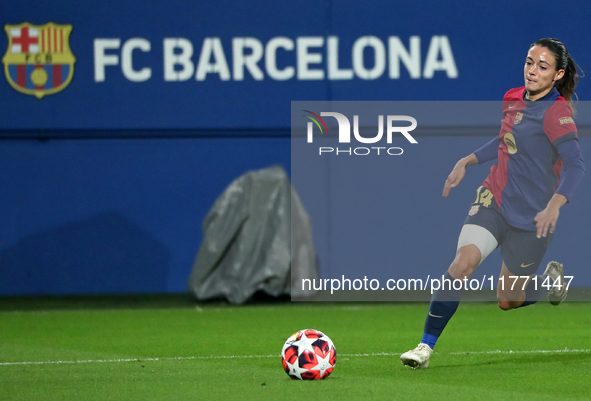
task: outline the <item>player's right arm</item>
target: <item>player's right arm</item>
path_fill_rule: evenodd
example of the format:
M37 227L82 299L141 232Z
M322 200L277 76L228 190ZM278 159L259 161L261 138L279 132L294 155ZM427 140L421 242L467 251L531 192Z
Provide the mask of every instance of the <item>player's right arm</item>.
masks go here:
M464 177L466 167L475 164L481 164L498 158L499 138L495 137L473 153L459 160L445 182L443 193L443 197L448 197L451 189L456 187Z
M452 171L448 176L445 183L443 191L443 197L448 197L451 190L451 188L455 188L461 181L465 177L466 167L471 165L480 163L474 152L458 161Z

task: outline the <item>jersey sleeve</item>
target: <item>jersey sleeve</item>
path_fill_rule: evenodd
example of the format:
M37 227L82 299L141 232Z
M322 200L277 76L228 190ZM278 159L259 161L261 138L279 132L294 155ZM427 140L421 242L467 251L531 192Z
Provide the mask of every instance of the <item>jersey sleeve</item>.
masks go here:
M544 118L544 130L551 143L556 147L560 144L572 139L578 139L578 135L577 128L575 124L569 104L565 100L561 101L557 101L547 111Z
M499 138L495 137L484 145L474 152L479 164L482 164L488 161L498 158Z
M562 175L561 174L559 185L556 192L563 195L570 201L584 176L586 171L583 158L581 152L578 141L574 140L563 142L556 147L563 162Z

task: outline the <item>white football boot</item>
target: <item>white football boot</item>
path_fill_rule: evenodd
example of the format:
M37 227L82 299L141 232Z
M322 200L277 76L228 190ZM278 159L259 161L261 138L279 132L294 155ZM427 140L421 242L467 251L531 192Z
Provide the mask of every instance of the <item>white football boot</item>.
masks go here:
M568 292L567 287L564 281L564 273L563 264L551 260L548 264L543 274L550 276L555 284L547 293L546 296L549 302L553 305L558 305L565 300Z
M427 344L421 343L414 349L409 351L402 354L400 358L402 364L410 367L414 369L422 369L427 368L429 364L429 360L433 353L433 349L430 348Z

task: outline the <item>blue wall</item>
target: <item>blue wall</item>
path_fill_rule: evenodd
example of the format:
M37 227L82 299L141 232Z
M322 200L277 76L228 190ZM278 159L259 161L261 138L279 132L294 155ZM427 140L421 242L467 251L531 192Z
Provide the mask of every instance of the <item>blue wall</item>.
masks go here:
M590 35L577 27L586 26L591 5L581 0L566 12L555 12L556 3L546 0L535 3L500 1L493 4L461 0L449 6L435 0L416 2L326 2L307 0L299 2L251 1L189 2L182 0L118 1L26 0L2 3L0 21L7 34L0 34L0 54L4 54L5 73L0 83L0 295L149 292L183 292L201 240L201 223L215 200L232 180L249 170L280 164L291 173L289 128L291 100L499 100L507 89L522 85L522 66L528 45L540 37L560 37L583 69L591 67ZM433 225L426 233L434 255L453 254L455 237L447 229L461 223L464 209L483 173L476 174L457 193L457 200L442 203L436 192L456 159L479 144L482 138L454 137L424 139L420 145L425 154L400 160L400 173L391 177L414 206L398 206L396 215L383 211L383 217L400 219L401 245L414 250L420 242L404 242L423 233L411 231L425 215ZM57 93L36 96L19 93L11 84L10 68L15 69L23 55L10 53L11 30L25 22L41 27L50 22L72 26L68 44L75 59L72 81ZM344 255L331 254L331 241L351 241L345 228L327 226L321 214L331 209L301 187L297 188L312 215L323 276L339 271ZM576 227L567 237L559 256L572 265L585 266L589 256L574 249L588 236L580 219L588 218L582 206L590 191L584 183L581 196L566 209L561 224ZM177 74L190 64L194 70L187 79L166 79L166 38L187 43L193 48L189 64L174 64ZM392 56L391 42L410 54L416 43L415 68ZM126 68L124 47L135 39L150 45L150 51L132 47ZM250 67L241 67L240 57L248 58L260 44L263 52ZM389 257L402 267L417 262L414 258L396 254ZM578 90L581 100L589 99L591 81L582 80ZM417 263L431 270L441 265L435 255ZM294 76L278 80L272 68L286 71L294 67ZM151 77L135 81L129 77L147 67ZM286 47L273 51L268 47L279 38ZM346 257L353 269L361 265L353 254ZM100 53L99 44L120 43ZM384 70L371 77L383 57ZM201 62L206 73L201 79L197 71ZM179 57L181 49L177 46L172 53ZM227 65L229 76L219 72ZM243 54L233 49L245 45ZM223 58L210 45L222 50Z
M72 82L59 93L38 98L20 94L10 86L7 79L0 79L2 106L0 129L93 129L198 129L289 128L289 102L295 100L499 100L507 89L523 85L522 69L528 46L540 37L558 37L566 43L572 55L585 70L591 66L591 36L580 28L587 25L591 4L585 1L570 2L567 11L558 11L554 1L540 0L533 9L529 3L503 0L492 3L461 0L448 4L435 0L413 1L333 1L306 0L294 2L227 0L214 2L175 0L124 1L110 0L60 0L54 1L23 0L16 2L3 2L0 23L13 27L25 22L40 26L52 22L73 27L68 42L75 59ZM173 64L175 71L194 72L175 81L166 78L165 69L174 59L164 54L166 39L181 41L193 49L174 47L173 54L186 54L187 62ZM242 62L256 47L261 51L252 67L242 67ZM589 100L591 85L586 79L580 83L581 100ZM283 80L269 72L275 68L294 72ZM0 52L8 48L9 35L0 35ZM134 78L134 73L149 68L149 78ZM138 39L149 46L149 51L136 46ZM403 61L402 53L408 53L410 61ZM286 46L272 50L273 43Z
M148 292L177 292L184 291L202 237L201 226L203 219L217 197L231 181L249 169L263 168L271 164L281 164L289 171L290 164L289 139L221 138L183 138L179 139L53 140L44 141L24 140L0 140L0 210L4 211L0 216L0 295Z

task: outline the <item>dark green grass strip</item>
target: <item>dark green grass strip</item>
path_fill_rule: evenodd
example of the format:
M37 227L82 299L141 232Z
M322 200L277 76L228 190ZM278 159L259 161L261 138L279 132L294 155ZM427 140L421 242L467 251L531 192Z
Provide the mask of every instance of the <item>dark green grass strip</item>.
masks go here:
M402 367L397 354L416 346L422 333L427 304L261 304L239 307L211 303L199 305L187 304L178 307L91 309L71 308L0 312L0 363L69 361L75 363L13 364L0 366L0 400L198 400L323 399L354 400L358 399L551 400L591 400L591 303L567 303L555 308L545 303L504 313L493 304L462 304L440 340L429 369L417 371ZM315 328L323 331L333 339L339 355L336 369L327 380L320 382L294 382L283 372L278 355L286 338L295 331L304 328ZM102 362L97 360L137 359L132 361ZM179 357L190 359L149 359Z

